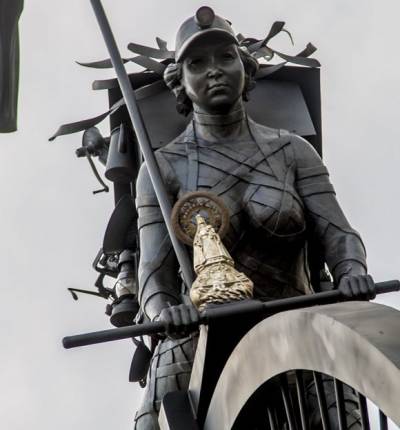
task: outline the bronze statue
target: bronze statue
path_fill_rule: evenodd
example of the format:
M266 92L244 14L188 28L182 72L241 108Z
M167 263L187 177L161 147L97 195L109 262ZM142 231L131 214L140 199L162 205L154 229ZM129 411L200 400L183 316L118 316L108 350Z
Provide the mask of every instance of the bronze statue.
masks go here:
M235 263L236 269L250 278L254 285L254 298L269 300L313 293L307 261L307 240L312 236L322 246L324 258L337 288L348 297L375 297L374 281L367 272L365 249L358 233L350 226L339 205L326 168L317 153L307 141L293 133L261 126L248 117L244 104L253 86L258 63L239 43L229 22L215 15L210 8L204 7L180 26L176 41L175 62L168 65L164 75L165 82L177 98L177 110L185 116L193 110L193 120L182 134L155 153L171 201L175 202L189 192L200 190L218 195L229 209L230 221L224 244ZM161 320L168 325L168 337L160 339L153 356L145 399L136 417L136 429L158 429L157 414L165 392L187 389L197 338L192 331L197 325L200 316L194 306L181 302L181 291L176 260L145 163L138 176L136 200L141 251L139 267L139 299L142 317L151 321Z

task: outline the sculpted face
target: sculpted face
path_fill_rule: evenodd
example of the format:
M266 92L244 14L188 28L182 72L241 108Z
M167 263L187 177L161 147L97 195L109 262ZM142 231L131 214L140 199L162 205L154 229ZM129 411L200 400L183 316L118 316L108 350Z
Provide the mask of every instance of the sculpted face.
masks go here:
M182 83L188 96L193 101L194 109L213 114L221 114L228 113L231 109L241 97L244 89L245 81L245 73L244 68L237 45L225 39L216 39L205 36L193 43L183 61L182 78Z

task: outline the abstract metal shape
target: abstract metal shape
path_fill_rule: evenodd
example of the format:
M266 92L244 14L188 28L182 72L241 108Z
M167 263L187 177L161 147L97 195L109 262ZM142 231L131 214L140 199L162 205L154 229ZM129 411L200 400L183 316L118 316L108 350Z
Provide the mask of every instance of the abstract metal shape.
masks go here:
M389 307L373 303L355 301L281 313L260 322L243 337L229 358L220 377L209 407L204 429L231 428L242 408L255 390L268 380L284 372L295 369L307 369L326 374L338 379L374 402L386 416L390 417L396 424L400 424L400 411L398 407L398 400L400 396L400 343L398 332L400 313Z

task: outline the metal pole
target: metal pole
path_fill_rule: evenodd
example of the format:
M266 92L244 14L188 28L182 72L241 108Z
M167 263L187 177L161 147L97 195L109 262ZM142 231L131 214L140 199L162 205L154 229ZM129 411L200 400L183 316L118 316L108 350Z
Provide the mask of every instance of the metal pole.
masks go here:
M124 66L117 46L109 23L100 0L90 0L93 8L112 62L127 109L141 150L155 191L168 232L182 272L183 279L189 289L193 281L191 263L187 252L183 244L179 242L174 233L171 221L171 212L172 210L160 171L151 146L150 140L134 95L130 81Z
M232 317L238 318L242 315L257 314L264 316L262 317L270 316L276 313L306 307L334 303L346 300L338 289L331 291L296 297L276 300L268 302L262 302L258 300L248 300L229 303L213 307L207 308L201 313L200 324L206 324L210 321ZM112 329L66 337L63 340L63 345L66 349L77 347L151 334L164 333L166 328L162 322L153 322ZM400 283L397 279L392 281L387 281L376 284L376 293L379 294L397 291L400 291Z

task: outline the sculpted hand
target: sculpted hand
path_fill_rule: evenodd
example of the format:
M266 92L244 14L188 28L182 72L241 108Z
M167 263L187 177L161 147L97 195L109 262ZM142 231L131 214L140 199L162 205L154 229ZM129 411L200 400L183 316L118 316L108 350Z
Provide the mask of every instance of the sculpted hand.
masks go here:
M196 331L199 325L200 315L196 308L192 305L181 304L180 305L164 308L157 319L166 325L166 333L169 337L174 339L186 337L192 332Z
M360 300L369 300L374 299L376 295L376 291L375 286L373 279L370 275L346 275L341 278L338 288L343 295L349 299Z

